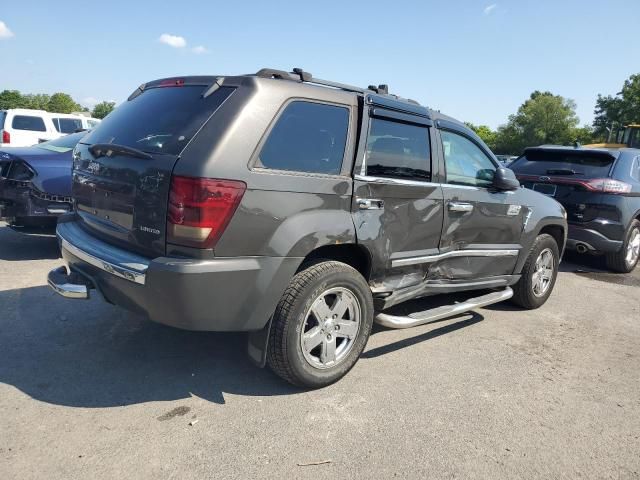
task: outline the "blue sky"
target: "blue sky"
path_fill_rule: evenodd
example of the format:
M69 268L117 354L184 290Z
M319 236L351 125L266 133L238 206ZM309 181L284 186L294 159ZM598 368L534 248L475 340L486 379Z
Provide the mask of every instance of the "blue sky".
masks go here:
M0 89L17 89L27 93L66 91L83 104L103 100L123 101L138 84L159 77L190 74L229 74L254 72L264 66L286 69L299 66L319 77L359 85L389 83L391 91L463 120L495 127L505 122L533 90L547 90L576 100L581 123L591 123L597 93L616 93L629 75L640 72L640 50L637 38L640 0L543 0L524 2L520 0L362 1L172 1L21 1L3 2L0 13Z

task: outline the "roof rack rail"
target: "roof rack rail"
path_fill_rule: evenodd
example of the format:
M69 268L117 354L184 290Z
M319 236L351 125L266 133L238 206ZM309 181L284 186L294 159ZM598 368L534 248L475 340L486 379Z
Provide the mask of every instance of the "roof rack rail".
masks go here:
M310 73L305 71L301 68L294 68L291 73L281 70L267 68L263 68L256 73L256 76L264 78L273 78L290 80L316 84L318 85L327 86L351 92L359 93L363 93L371 92L379 94L390 95L388 85L384 84L377 86L370 85L367 89L345 84L316 78ZM395 98L400 98L394 95Z

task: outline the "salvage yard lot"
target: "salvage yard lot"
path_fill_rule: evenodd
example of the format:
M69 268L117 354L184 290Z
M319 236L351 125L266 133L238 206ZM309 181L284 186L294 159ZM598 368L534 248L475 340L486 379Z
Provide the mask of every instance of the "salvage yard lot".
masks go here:
M556 288L547 304L537 311L520 311L504 303L403 332L375 328L363 357L343 380L325 389L306 392L293 388L266 370L258 370L247 360L244 334L191 333L157 325L104 303L96 296L88 301L66 301L45 287L47 271L61 263L53 236L19 235L0 223L0 477L4 479L61 478L248 478L253 477L476 478L640 478L640 268L627 277L601 272L601 261L572 257L562 265Z

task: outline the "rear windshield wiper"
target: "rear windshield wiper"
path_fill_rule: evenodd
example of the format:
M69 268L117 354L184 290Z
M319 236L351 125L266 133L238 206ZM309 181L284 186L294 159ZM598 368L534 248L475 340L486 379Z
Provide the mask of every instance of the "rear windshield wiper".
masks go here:
M114 155L119 155L126 156L148 160L153 159L152 155L145 152L129 146L116 144L99 143L92 145L89 149L90 152L96 159L105 156L110 157Z
M582 174L582 172L578 172L574 170L570 169L548 169L546 173L552 175L571 175Z

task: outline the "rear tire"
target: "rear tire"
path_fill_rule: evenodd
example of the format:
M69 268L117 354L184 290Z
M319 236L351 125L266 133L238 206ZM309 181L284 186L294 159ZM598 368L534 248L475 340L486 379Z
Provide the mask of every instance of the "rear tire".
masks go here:
M513 286L514 294L511 301L517 305L526 309L537 309L547 301L554 287L557 277L559 261L559 248L554 238L547 234L541 234L536 238L523 267L520 280Z
M294 276L276 308L273 318L268 344L267 363L276 374L296 386L315 388L323 387L340 379L354 366L367 343L373 322L373 302L369 286L360 273L348 265L335 261L323 261L307 267Z
M626 233L623 245L620 251L606 254L605 259L608 268L619 273L629 273L634 270L638 263L640 256L640 221L633 219Z

